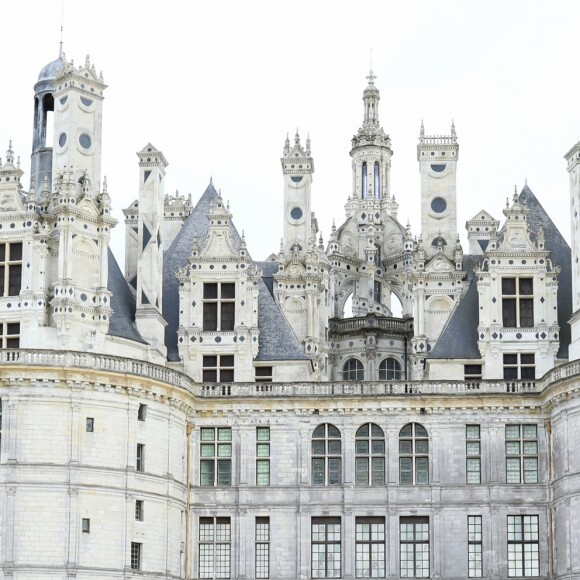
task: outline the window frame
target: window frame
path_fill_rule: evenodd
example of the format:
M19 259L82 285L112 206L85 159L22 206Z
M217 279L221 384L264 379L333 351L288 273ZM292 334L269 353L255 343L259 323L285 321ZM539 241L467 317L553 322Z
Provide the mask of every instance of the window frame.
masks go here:
M351 357L344 362L341 373L342 379L344 381L364 381L365 372L364 363L359 359L355 357ZM354 369L349 367L354 366Z
M535 359L535 353L521 352L517 352L515 353L503 353L503 376L504 380L535 380L536 376L535 371L536 364ZM507 375L514 374L512 369L515 369L515 377ZM531 376L523 376L529 374Z
M379 374L378 376L379 380L401 380L403 376L403 370L401 362L395 357L390 356L385 358L380 362L379 367ZM392 366L394 368L389 368Z
M478 424L466 424L466 484L471 485L481 484L481 426ZM470 473L477 473L477 480L470 481ZM473 431L477 429L476 437L470 434L470 430ZM469 466L477 466L476 470Z
M468 527L468 578L479 578L483 577L483 561L482 556L483 552L482 547L483 543L482 540L483 524L481 515L468 515L468 519L467 523Z
M534 423L510 424L505 425L505 447L506 469L506 483L511 484L539 484L539 448L538 425ZM528 434L533 426L535 435L533 437L524 435L527 430ZM508 436L508 431L515 433L516 428L518 431L518 436ZM532 444L535 444L535 452L530 452ZM517 481L514 475L510 481L510 474L518 474ZM535 463L535 469L529 469ZM514 452L517 444L518 451ZM535 473L535 477L530 475ZM529 449L526 453L526 447Z
M199 518L198 543L198 576L200 579L218 579L231 578L231 554L232 542L231 517L199 517ZM204 554L207 548L207 554L205 562L210 563L211 559L211 565L203 570L204 564ZM219 536L222 531L217 526L226 526L224 529L225 535ZM211 534L206 533L210 531L208 528L204 529L203 526L211 526ZM225 555L225 559L220 562L219 555ZM221 572L222 570L227 571L227 575ZM217 564L226 564L221 566L218 567Z
M205 426L200 428L200 487L232 487L233 451L232 428L227 426ZM213 454L209 454L210 446L213 448ZM209 438L210 432L213 432L213 438ZM229 432L229 438L226 437ZM227 454L229 446L229 455ZM223 434L224 438L220 438Z
M311 517L311 576L313 579L320 578L340 578L342 574L342 524L340 516L332 517ZM322 575L320 566L315 567L315 554L318 556L323 555L323 558L317 557L316 562L319 563L324 562L324 568ZM315 526L323 526L323 539L320 539L320 530L315 528ZM334 564L338 560L338 569L328 564ZM338 531L335 528L329 529L329 526L338 526ZM321 551L314 546L322 547ZM338 554L338 558L330 556ZM332 534L332 539L328 539L330 534ZM338 540L335 537L338 532ZM338 546L338 550L334 549Z
M202 355L202 381L205 383L235 382L235 355L230 353L224 353L222 354L206 354ZM212 361L215 357L215 365L211 365ZM214 372L215 378L211 377Z
M21 328L20 321L4 321L0 323L0 348L5 349L20 348L20 344Z
M431 554L430 545L430 526L429 517L406 516L401 516L399 522L399 564L400 578L428 578L430 575L430 558ZM420 567L421 574L418 574L418 566L419 560L418 555L427 553L427 568ZM408 526L412 526L412 539L407 538L403 539L403 525ZM403 558L404 553L408 552L402 548L405 546L412 546L412 556L411 560ZM418 533L422 534L426 533L424 529L417 530L417 526L423 526L426 525L426 529L427 539L417 537ZM412 562L412 569L409 575L409 568L403 569L403 562ZM426 549L418 550L418 546L426 547ZM425 562L424 557L419 561ZM409 533L406 529L405 534Z
M386 468L386 439L383 429L375 423L369 422L360 426L355 435L355 485L360 486L375 486L384 485L386 480L385 474ZM382 442L382 452L379 450L375 452L375 446ZM366 443L367 452L362 452L365 442ZM365 426L367 429L367 435L363 435ZM366 468L363 469L364 461L366 459ZM366 481L362 476L363 472L366 476ZM379 466L382 460L382 468ZM379 435L377 430L381 430ZM378 477L379 472L382 477Z
M256 580L268 579L270 576L270 517L257 516L255 519L255 576Z
M82 518L81 525L82 533L85 534L90 534L90 518Z
M398 436L399 449L399 485L429 485L430 481L430 469L429 436L428 432L424 426L415 422L405 424L401 429ZM406 451L402 451L403 447L402 443L407 443L411 442L411 452ZM418 473L426 473L426 481L418 481ZM404 481L404 473L411 473L411 481ZM402 432L411 425L411 437ZM418 428L422 429L425 434L417 435ZM426 443L425 451L420 451L422 443ZM410 465L411 469L403 468L404 464Z
M230 282L221 281L219 282L204 282L202 291L203 315L202 328L204 332L226 332L235 330L235 324L236 282ZM210 287L216 287L215 297L206 296ZM233 296L224 296L224 288L233 289ZM215 313L211 311L215 305ZM211 314L215 314L215 325L214 318Z
M508 577L514 577L518 578L527 577L540 577L539 529L539 516L535 514L507 515L507 553ZM536 555L535 559L525 559L528 554ZM515 537L518 533L516 527L518 521L519 523L519 538ZM536 562L536 566L532 565L530 570L530 562ZM534 531L535 526L535 537L530 538L530 533L533 537ZM518 555L518 545L521 549ZM516 566L519 560L520 567ZM509 548L513 546L513 551ZM520 558L516 558L519 554Z
M256 426L256 486L270 486L271 464L271 438L270 426ZM266 467L264 471L260 472L260 466ZM260 480L260 475L264 475L264 480Z
M141 443L137 443L136 452L136 462L135 469L137 472L144 473L145 471L145 444Z
M523 276L511 277L501 277L502 311L502 326L505 328L532 328L535 326L534 299L534 280L533 276ZM513 313L508 314L512 317L507 322L513 322L516 324L506 324L506 311L508 305L513 306ZM522 292L522 282L531 282L531 293ZM510 292L506 288L507 284L503 282L514 281L514 292ZM531 305L531 320L529 320L530 312L523 311Z
M378 517L363 516L355 518L355 578L386 578L386 529L384 517ZM359 526L364 526L369 525L368 532L359 529ZM367 569L362 568L366 560ZM378 529L373 530L373 526L378 526ZM375 532L379 537L378 539L374 536ZM363 558L366 554L367 558Z
M133 570L142 570L142 543L138 542L131 542L130 563L130 568Z
M339 429L334 425L330 423L322 423L313 430L310 440L311 460L311 484L322 486L338 486L342 485L343 474L342 473L342 435ZM323 443L324 452L315 451L321 447L314 443ZM335 429L338 435L329 435L331 429ZM323 428L324 435L322 437L316 434ZM322 472L324 479L319 479ZM337 443L339 451L336 453ZM338 474L338 478L336 480L336 474Z
M0 243L0 297L5 297L18 296L22 289L22 275L23 255L24 245L22 241L8 241ZM19 281L17 292L13 293L14 277ZM16 250L17 246L21 257L13 259L12 255Z
M144 500L140 499L136 499L138 500L135 500L135 521L138 521L143 522L144 520Z

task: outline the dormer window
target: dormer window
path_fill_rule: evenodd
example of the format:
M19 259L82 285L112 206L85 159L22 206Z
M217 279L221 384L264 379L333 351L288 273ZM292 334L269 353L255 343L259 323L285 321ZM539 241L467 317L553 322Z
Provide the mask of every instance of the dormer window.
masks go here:
M503 326L506 328L528 328L534 326L533 300L533 278L502 278L502 306Z
M203 331L229 331L234 330L235 320L235 283L204 283L203 294Z

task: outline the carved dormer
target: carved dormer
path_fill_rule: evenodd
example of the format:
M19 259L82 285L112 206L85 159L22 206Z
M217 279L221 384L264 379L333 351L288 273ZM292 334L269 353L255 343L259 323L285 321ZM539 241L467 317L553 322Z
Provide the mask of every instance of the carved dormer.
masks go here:
M231 221L232 215L219 194L211 205L207 216L209 223L206 235L202 239L194 238L188 266L181 269L177 274L180 285L179 353L186 372L199 381L204 381L204 373L217 373L217 381L254 381L253 361L257 354L259 345L258 313L259 286L262 272L253 264L247 250L244 237L239 237Z
M479 349L484 360L484 378L528 379L542 376L548 370L553 368L559 345L559 332L557 302L558 276L559 268L551 263L549 251L545 250L542 224L534 231L530 231L528 217L530 211L522 197L515 193L511 204L507 203L504 213L506 222L497 236L492 232L484 260L476 273L479 298Z

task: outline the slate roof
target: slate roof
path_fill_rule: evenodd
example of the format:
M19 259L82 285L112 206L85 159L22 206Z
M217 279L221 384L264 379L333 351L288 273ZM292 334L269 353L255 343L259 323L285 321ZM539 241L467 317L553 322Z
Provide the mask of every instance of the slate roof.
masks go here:
M557 298L560 347L557 356L561 358L567 358L571 335L571 330L568 322L572 314L571 284L572 280L570 248L561 234L527 184L520 194L520 201L524 201L529 209L528 221L533 239L541 221L544 232L546 250L550 251L550 258L554 265L560 266L561 271L558 277L558 293ZM483 260L483 256L464 256L464 266L471 281L468 290L452 313L440 337L428 358L433 359L481 359L477 346L478 306L478 298L477 287L473 272L476 263Z
M167 357L169 361L179 361L177 334L179 323L179 283L175 275L178 269L188 264L194 237L201 242L208 233L210 204L218 199L218 194L212 183L210 183L169 248L164 252L163 297L162 313L167 323L165 331L165 344L167 348ZM264 361L273 360L307 360L308 358L303 352L294 334L275 301L264 280L259 282L258 313L258 325L260 330L259 343L259 350L256 360ZM234 248L238 249L241 239L234 225L230 222ZM266 277L271 279L272 269L268 267ZM264 263L257 263L260 267Z
M480 359L481 357L478 347L478 334L477 329L479 321L477 285L474 274L474 268L484 257L465 254L463 263L469 283L468 289L451 314L432 352L428 355L428 359Z
M110 335L137 341L146 344L135 326L135 319L136 303L134 295L129 287L111 250L109 248L108 253L108 290L112 293L111 302L111 306L113 313L110 320L108 334Z

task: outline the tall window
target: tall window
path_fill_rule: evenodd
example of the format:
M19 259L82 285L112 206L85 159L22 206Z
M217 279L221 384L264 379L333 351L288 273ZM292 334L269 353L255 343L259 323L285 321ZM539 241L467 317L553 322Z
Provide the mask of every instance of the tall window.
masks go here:
M135 520L138 521L144 521L144 501L142 500L136 500L135 503Z
M256 485L261 486L265 486L270 485L270 427L256 427Z
M200 477L200 486L231 486L232 456L232 439L231 428L221 427L222 428L205 427L201 428Z
M513 515L508 517L508 577L535 577L539 576L539 524L537 515Z
M359 360L354 358L350 358L344 363L342 375L344 381L360 381L364 380L364 368L363 363Z
M400 574L401 578L429 578L429 519L424 517L401 517L400 522Z
M356 578L385 578L385 525L384 518L376 517L357 517L355 534L356 538Z
M356 433L356 438L355 479L356 485L383 485L385 481L385 438L383 430L377 425L373 423L368 423L361 426Z
M375 302L380 304L382 301L382 285L380 281L375 280L374 283L373 297L374 301Z
M503 354L503 369L504 379L508 380L529 379L535 379L535 357L534 353L517 353L509 354Z
M270 526L269 517L256 517L255 542L255 575L256 579L269 579L269 573L270 537Z
M312 578L340 578L341 574L341 524L340 517L329 517L325 518L312 518L311 566Z
M204 382L234 382L234 355L203 355L203 366L202 373Z
M226 579L230 578L231 565L231 527L230 518L199 517L199 579Z
M312 485L341 485L341 472L342 468L341 461L341 435L339 430L334 426L330 424L322 424L315 429L312 436Z
M366 198L368 194L368 181L367 166L367 162L365 161L362 165L362 169L361 196L362 199Z
M0 348L6 349L7 348L19 348L20 344L20 323L16 322L2 322L0 325L1 340L0 344Z
M481 452L480 429L480 425L466 425L466 480L468 484L477 484L481 483Z
M425 485L429 483L429 456L428 435L426 429L418 423L409 423L402 428L399 435L399 451L400 483L404 485Z
M379 380L400 380L402 377L402 372L401 365L397 359L393 357L389 357L382 360L379 365Z
M141 570L142 547L142 543L131 542L131 559L130 566L131 564L131 569L136 570Z
M534 327L533 298L533 278L502 278L502 304L503 326L508 328L527 327Z
M16 296L20 293L22 276L22 248L23 246L21 242L15 243L0 243L0 296Z
M507 483L538 483L538 452L537 425L506 425L505 431L506 459L506 477Z
M235 320L235 283L204 283L203 288L203 331L225 331L234 330Z
M381 185L380 166L378 161L375 161L374 166L374 197L380 200L381 196Z
M137 444L136 453L136 471L141 472L145 471L145 444Z
M479 578L483 576L482 571L482 516L476 515L478 516L468 516L468 578Z

